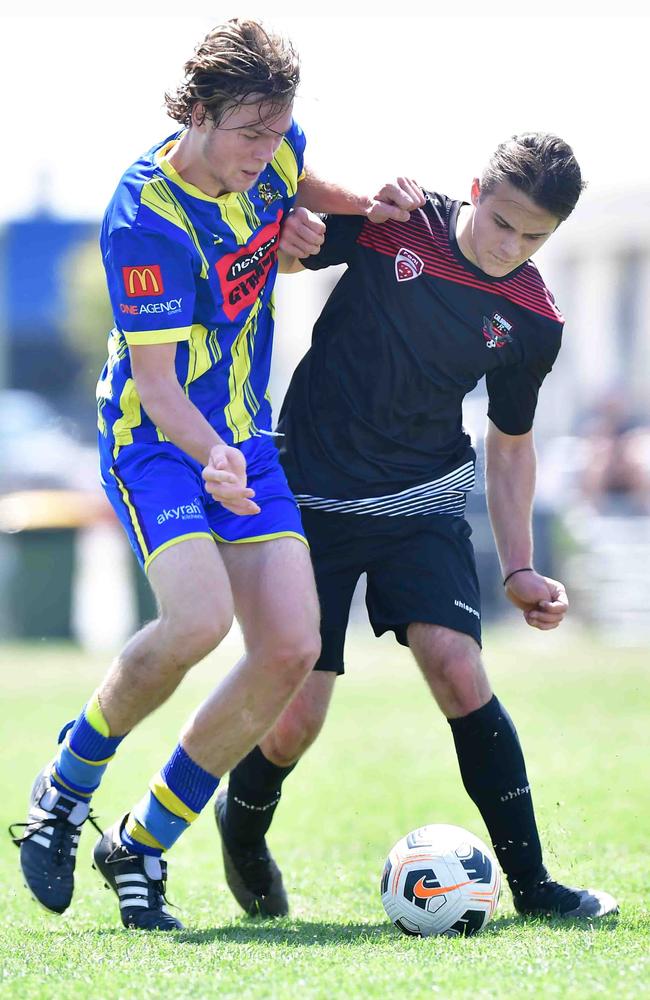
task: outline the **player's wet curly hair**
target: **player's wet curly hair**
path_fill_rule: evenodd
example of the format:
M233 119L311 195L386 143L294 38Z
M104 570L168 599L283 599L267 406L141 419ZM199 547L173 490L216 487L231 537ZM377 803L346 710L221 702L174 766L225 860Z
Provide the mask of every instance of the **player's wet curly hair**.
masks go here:
M507 181L525 194L539 206L563 221L569 217L586 185L582 179L580 167L570 146L554 134L532 132L515 135L497 147L481 177L481 195L488 194L501 182Z
M170 117L187 126L194 122L201 124L207 116L215 126L219 125L225 111L243 104L260 95L263 100L264 118L272 118L286 107L293 98L299 82L299 59L291 43L280 36L270 33L257 21L235 18L215 27L198 46L193 56L185 65L185 78L176 91L165 95L165 106ZM193 112L198 103L203 109L199 119Z

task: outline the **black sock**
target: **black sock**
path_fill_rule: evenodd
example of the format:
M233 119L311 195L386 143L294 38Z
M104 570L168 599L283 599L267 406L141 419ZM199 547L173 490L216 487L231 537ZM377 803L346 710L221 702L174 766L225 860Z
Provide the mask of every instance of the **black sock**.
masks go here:
M543 871L542 854L522 749L513 722L494 695L486 705L464 717L448 720L452 730L463 783L469 795L478 808L489 832L499 863L509 879L524 882L537 880Z
M225 827L224 832L227 840L244 845L250 845L260 841L265 835L271 824L275 810L280 800L282 783L295 766L279 767L267 759L257 745L230 773L229 779Z

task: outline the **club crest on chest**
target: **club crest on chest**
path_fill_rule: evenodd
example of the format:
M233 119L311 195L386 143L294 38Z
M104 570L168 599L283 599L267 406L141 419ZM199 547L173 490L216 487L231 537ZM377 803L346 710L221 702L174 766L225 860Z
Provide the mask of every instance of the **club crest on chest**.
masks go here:
M423 261L413 252L406 248L401 248L398 252L395 258L395 273L398 282L402 282L415 279L422 273L424 266Z

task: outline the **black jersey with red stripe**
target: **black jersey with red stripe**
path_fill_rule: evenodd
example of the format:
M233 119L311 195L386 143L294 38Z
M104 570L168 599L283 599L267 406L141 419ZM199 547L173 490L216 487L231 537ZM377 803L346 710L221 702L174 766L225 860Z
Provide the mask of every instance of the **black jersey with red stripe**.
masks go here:
M531 429L540 387L560 348L563 320L535 265L529 260L504 278L491 278L463 257L456 240L456 224L461 203L429 192L424 208L413 213L408 222L376 225L360 217L329 216L325 241L319 253L302 261L311 270L345 262L348 267L331 294L313 330L312 346L294 373L280 416L282 460L295 494L348 499L382 496L442 477L472 459L471 443L462 426L462 400L485 374L489 399L488 416L503 432L517 436Z

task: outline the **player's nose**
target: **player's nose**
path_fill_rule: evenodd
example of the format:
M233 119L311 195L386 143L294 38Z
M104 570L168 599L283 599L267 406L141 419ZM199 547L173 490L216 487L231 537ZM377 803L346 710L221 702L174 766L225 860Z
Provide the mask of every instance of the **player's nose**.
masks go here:
M518 259L521 253L521 243L518 237L514 235L508 235L502 239L500 246L500 255L504 261L513 261Z
M256 150L256 158L263 166L272 161L274 156L281 141L281 137L269 136L260 141L260 143Z

